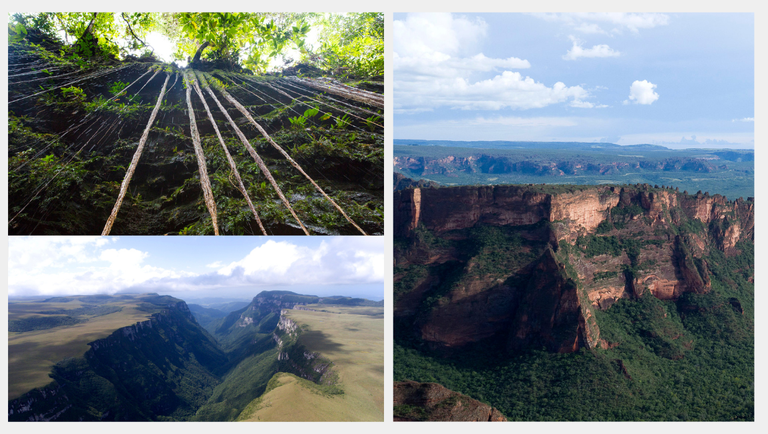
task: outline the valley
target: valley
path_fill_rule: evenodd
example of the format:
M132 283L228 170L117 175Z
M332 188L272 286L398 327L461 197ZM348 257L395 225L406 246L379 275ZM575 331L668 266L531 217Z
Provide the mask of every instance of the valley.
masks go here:
M263 291L244 308L222 315L209 311L205 323L213 333L206 331L195 319L202 307L193 305L194 312L180 299L154 294L111 296L58 297L46 300L10 304L11 322L14 326L45 323L48 329L13 332L9 342L16 371L29 370L27 377L14 375L9 386L9 420L236 420L250 403L285 392L301 394L301 390L311 390L302 408L291 406L276 413L285 404L270 404L271 414L258 413L253 420L383 420L383 303L345 297L321 297L301 295L286 291ZM72 342L69 353L56 351L57 345L48 345L67 335ZM29 341L50 349L47 357L30 350ZM77 324L63 324L54 317L73 317ZM24 322L34 312L45 321ZM90 317L84 315L98 310L103 315ZM78 335L88 326L92 334ZM292 308L316 309L320 312L296 310ZM50 377L45 382L43 372Z

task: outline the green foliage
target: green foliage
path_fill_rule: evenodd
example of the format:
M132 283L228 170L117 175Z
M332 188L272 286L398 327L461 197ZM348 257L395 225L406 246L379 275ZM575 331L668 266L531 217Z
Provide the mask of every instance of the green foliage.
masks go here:
M537 351L511 355L500 354L494 341L483 342L448 355L429 353L417 342L410 342L400 337L396 326L394 353L394 381L411 380L437 383L496 407L511 420L754 420L754 376L753 347L749 320L735 313L730 304L714 300L702 300L701 307L722 309L721 313L688 309L678 310L682 303L664 302L647 295L636 301L620 300L607 311L595 311L603 338L619 346L610 350L584 350L571 354L555 354ZM711 406L713 399L722 404Z
M86 98L85 92L79 87L73 86L68 87L64 87L60 89L63 96L68 99L78 102L84 102Z
M684 218L677 226L678 231L681 235L686 234L701 234L706 232L706 228L702 221L693 217L692 219Z
M623 248L623 240L621 240L615 236L599 236L592 235L585 237L579 237L576 241L576 245L581 248L585 255L589 258L600 255L607 254L615 257L621 255Z
M64 315L60 316L38 316L9 321L8 328L8 332L26 332L38 330L44 330L57 327L74 325L84 321L68 315Z
M644 211L642 207L637 204L633 203L629 205L622 205L615 207L611 209L611 215L618 218L629 217L642 214Z
M199 408L193 420L202 421L217 421L234 420L249 403L260 396L265 392L270 379L277 371L277 350L273 345L272 349L247 357L235 366L214 390L205 404ZM271 336L264 339L271 340Z
M297 129L303 129L307 119L306 117L299 115L300 116L288 118L291 124L291 126Z
M118 95L119 94L127 87L129 83L120 81L117 81L111 84L109 88L109 92L114 95Z
M614 227L613 222L612 224L611 219L608 219L601 221L599 225L597 226L596 231L597 234L604 234L610 232Z
M351 121L348 115L345 114L341 116L336 116L335 121L336 124L334 128L339 129L346 129L351 123Z
M618 276L618 272L614 271L605 271L603 272L596 272L594 275L594 281L596 281L614 278Z
M319 108L315 107L314 108L308 109L304 112L303 116L308 119L309 119L315 116L319 113Z
M321 45L317 52L325 69L333 70L336 75L342 75L353 74L359 76L370 76L384 74L384 21L382 13L359 13L361 14L333 15L321 17L325 29L320 34Z
M408 405L406 404L402 404L400 405L395 405L393 411L393 416L400 418L415 421L423 421L427 420L428 416L425 410L421 407Z

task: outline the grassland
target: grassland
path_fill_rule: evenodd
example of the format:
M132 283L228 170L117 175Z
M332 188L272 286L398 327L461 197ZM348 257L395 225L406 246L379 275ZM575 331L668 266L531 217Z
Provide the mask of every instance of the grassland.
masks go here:
M44 386L51 382L48 374L54 364L68 357L81 357L89 348L88 343L108 336L117 329L145 320L153 313L141 308L142 297L122 297L108 300L98 306L107 305L121 307L121 311L103 315L77 315L78 320L85 321L74 325L54 327L48 329L17 333L8 332L8 372L9 376L8 395L9 401L34 388ZM83 308L91 304L74 297L72 298L58 298L54 301L33 301L9 302L8 315L10 321L34 317L52 317L65 315L67 311ZM56 314L43 314L39 312L56 312Z
M382 421L384 414L384 372L383 309L379 307L358 307L310 305L305 307L319 311L289 310L287 315L303 329L298 342L312 352L319 352L321 356L333 362L343 394L330 394L324 391L323 387L299 378L291 374L279 373L272 378L265 394L250 404L241 415L240 420L255 421Z

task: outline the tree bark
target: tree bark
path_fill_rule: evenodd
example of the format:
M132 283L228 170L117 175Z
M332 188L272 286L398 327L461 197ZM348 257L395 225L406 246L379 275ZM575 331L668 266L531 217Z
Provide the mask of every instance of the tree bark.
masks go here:
M198 62L199 62L202 53L204 49L208 47L210 43L206 41L200 46L195 54L191 63L194 64Z

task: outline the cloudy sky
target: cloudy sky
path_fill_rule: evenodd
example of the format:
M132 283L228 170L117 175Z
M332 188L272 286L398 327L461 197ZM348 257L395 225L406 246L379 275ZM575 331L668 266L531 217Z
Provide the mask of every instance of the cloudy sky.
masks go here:
M321 296L344 295L379 300L383 299L384 257L384 237L83 237L9 237L9 271L8 284L10 297L30 295L64 295L131 292L156 292L186 299L217 297L251 298L263 290L280 289Z
M754 18L752 14L547 14L395 14L393 23L394 129L396 139L579 141L631 144L649 143L677 147L754 147Z

